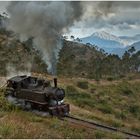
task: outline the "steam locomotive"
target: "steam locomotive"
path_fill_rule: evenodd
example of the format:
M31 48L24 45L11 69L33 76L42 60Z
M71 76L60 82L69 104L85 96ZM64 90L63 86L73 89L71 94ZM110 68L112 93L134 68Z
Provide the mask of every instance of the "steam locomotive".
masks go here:
M64 116L68 114L69 114L70 109L69 104L62 103L65 96L65 92L64 89L60 88L57 87L57 80L58 79L54 78L54 86L51 86L51 82L48 80L40 79L36 77L33 77L24 75L22 76L16 76L12 78L10 78L7 82L6 92L6 96L9 97L9 96L15 99L16 99L16 104L21 104L25 107L27 108L36 109L41 111L45 111L49 112L49 114L56 116Z

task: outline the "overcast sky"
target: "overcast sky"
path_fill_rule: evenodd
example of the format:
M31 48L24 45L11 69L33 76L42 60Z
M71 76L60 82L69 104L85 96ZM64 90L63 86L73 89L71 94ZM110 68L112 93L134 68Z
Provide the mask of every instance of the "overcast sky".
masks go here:
M124 1L116 2L105 2L107 1L102 2L98 2L92 1L94 2L82 2L84 13L80 21L75 23L75 25L74 26L70 28L70 32L69 35L73 35L76 37L83 37L91 34L97 31L105 31L116 35L119 36L127 35L130 36L140 33L140 1L133 2L129 1L123 2ZM0 13L5 12L8 4L8 2L4 2L0 1Z

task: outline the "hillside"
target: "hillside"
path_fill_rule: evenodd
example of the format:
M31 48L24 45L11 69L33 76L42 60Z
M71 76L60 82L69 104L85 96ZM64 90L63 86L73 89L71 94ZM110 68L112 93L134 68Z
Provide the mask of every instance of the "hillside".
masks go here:
M140 61L140 57L139 59L140 52L135 53L131 52L134 50L130 48L128 51L127 50L121 58L117 55L106 54L101 48L99 52L97 47L93 45L89 44L83 45L85 44L74 42L68 41L64 41L64 44L62 49L60 52L59 57L60 55L57 65L57 69L58 75L66 76L71 77L81 77L94 79L98 80L111 78L112 79L118 79L125 76L130 73L138 73L139 71Z
M1 1L0 4L0 139L129 139L140 138L140 31L140 2L106 1L66 1L35 1L26 1L22 2L18 1Z
M87 77L89 76L89 72L88 70L90 66L91 59L95 59L100 58L102 59L104 56L105 58L105 54L99 51L95 48L97 46L94 46L90 47L89 45L85 45L80 43L68 41L64 41L63 47L61 51L60 51L58 63L57 67L58 71L58 75L77 76L75 75L82 77Z
M118 55L109 55L104 52L105 51L101 49L99 50L95 45L87 44L82 44L82 43L63 40L63 46L61 50L60 49L59 57L57 63L57 74L60 75L71 77L79 77L90 78L98 80L102 79L106 79L110 77L114 79L120 78L130 73L135 73L139 72L140 61L139 60L139 51L135 54L131 55L131 51L124 54L122 58L121 57L120 59ZM34 48L32 44L32 39L29 39L25 42L21 42L19 41L17 36L11 32L1 29L0 32L0 62L1 66L0 73L1 76L7 76L24 73L24 74L28 74L32 72L40 72L47 73L47 66L43 60L42 62L41 54L35 49Z
M58 71L58 85L66 90L66 96L65 101L71 105L71 114L81 118L95 121L99 123L119 128L136 133L140 133L140 127L139 123L140 119L140 106L139 102L140 94L139 96L140 90L139 86L140 82L140 77L139 73L133 74L127 74L123 76L119 80L115 80L115 76L119 74L120 70L124 74L120 66L125 66L125 68L129 68L128 60L131 60L133 66L136 63L139 67L139 52L130 59L128 54L124 55L124 59L121 60L118 56L112 55L106 55L101 49L100 51L94 46L91 47L89 44L84 45L80 43L63 40L63 47L59 55L60 55L57 67ZM62 138L60 139L67 138L125 138L124 134L116 133L112 133L99 130L92 130L82 126L73 125L65 121L63 122L56 118L45 117L39 116L32 112L27 112L13 106L6 101L3 95L5 89L3 87L0 91L0 138ZM15 72L20 71L24 73L30 72L34 76L51 79L54 77L46 74L46 66L41 59L39 52L33 48L31 39L22 43L7 31L0 32L0 62L2 67L0 71L2 76ZM0 78L1 87L5 82L5 77ZM28 67L30 63L33 63L32 67ZM16 70L12 68L16 66ZM108 76L105 78L102 76ZM37 72L39 73L32 73Z
M32 44L32 39L30 39L25 42L20 42L15 35L11 32L6 31L1 29L0 36L0 65L1 63L0 75L3 76L21 73L27 74L31 72L42 72L46 73L47 71L47 66L43 60L42 59L40 53L36 50L34 48ZM97 57L101 58L105 56L102 52L98 51L95 47L90 47L90 46L74 42L66 41L64 39L63 43L63 47L60 51L59 58L57 67L58 71L58 74L73 76L77 75L78 76L82 76L86 77L89 75L87 70L90 65L90 62L88 65L88 61L89 63L91 59L96 59Z
M7 31L3 29L1 29L0 32L0 67L1 65L0 73L1 77L3 75L7 75L17 73L19 72L28 73L32 71L41 72L47 72L46 69L47 66L45 64L41 59L41 57L39 53L34 49L32 45L32 41L29 39L28 41L21 43L12 32Z
M126 131L130 131L134 133L140 133L140 126L139 122L140 108L139 100L140 96L140 90L139 86L140 82L140 75L130 75L129 77L122 80L116 81L107 81L103 80L99 82L99 83L93 80L81 78L70 78L58 77L58 86L63 87L66 92L66 97L65 102L69 103L71 107L71 114L78 117L95 121L99 123L115 127L120 128ZM102 131L97 129L93 130L86 128L82 126L73 125L65 121L63 122L56 118L44 117L38 116L34 113L24 111L19 109L15 109L12 105L8 104L3 97L3 90L1 90L0 99L0 134L1 138L52 138L89 138L125 138L124 134L117 133L113 133ZM37 74L32 74L35 76L52 79L52 77L47 75Z

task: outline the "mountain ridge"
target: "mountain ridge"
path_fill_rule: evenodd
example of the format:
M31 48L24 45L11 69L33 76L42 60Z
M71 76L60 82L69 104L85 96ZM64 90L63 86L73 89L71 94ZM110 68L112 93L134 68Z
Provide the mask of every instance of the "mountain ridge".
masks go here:
M126 50L127 51L131 46L137 45L139 44L138 43L136 43L140 41L140 34L136 34L135 36L116 36L112 34L108 33L104 31L98 31L100 32L96 32L89 36L82 38L81 37L81 42L85 44L88 43L89 43L93 45L97 45L100 49L104 49L107 53L115 54L119 54L117 55L122 56ZM136 49L137 50L139 50L139 47L137 46Z

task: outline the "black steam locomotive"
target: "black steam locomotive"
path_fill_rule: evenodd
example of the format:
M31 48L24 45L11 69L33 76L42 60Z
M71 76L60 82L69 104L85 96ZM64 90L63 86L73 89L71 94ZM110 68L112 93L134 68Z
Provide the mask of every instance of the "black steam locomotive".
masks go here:
M70 110L69 104L65 104L64 105L63 100L65 96L65 92L62 88L58 88L57 85L57 80L58 79L54 78L54 86L52 87L50 83L50 81L42 79L36 78L38 77L34 77L23 75L25 76L16 76L12 78L7 81L6 96L9 97L9 96L15 99L19 102L18 103L23 105L24 106L32 109L36 109L42 111L46 111L50 113L48 114L59 116L64 116L68 114Z

